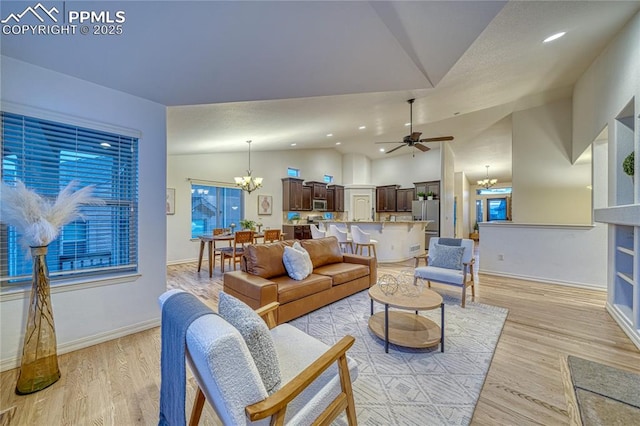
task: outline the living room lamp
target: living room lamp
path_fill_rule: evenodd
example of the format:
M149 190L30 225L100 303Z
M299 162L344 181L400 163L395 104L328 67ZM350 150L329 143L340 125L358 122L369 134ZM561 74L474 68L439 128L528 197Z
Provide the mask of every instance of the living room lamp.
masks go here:
M247 171L247 175L242 177L235 177L234 179L237 186L244 191L250 193L262 187L263 178L259 177L252 177L252 173L250 160L251 146L251 140L247 141L249 145L249 165Z
M486 165L487 172L487 176L485 179L477 181L478 186L480 186L486 189L488 189L492 187L497 183L497 179L489 179L489 165Z

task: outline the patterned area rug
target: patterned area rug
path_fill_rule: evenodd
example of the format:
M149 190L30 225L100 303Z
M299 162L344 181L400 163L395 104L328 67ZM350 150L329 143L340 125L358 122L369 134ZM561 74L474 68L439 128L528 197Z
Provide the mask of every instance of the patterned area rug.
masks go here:
M357 339L347 354L358 362L359 374L353 385L359 425L466 425L470 422L508 312L506 309L467 301L465 310L460 307L460 298L444 295L445 309L445 353L440 352L440 346L426 349L410 349L390 344L388 355L384 351L384 341L369 331L370 301L366 290L313 312L289 323L330 345L349 333ZM440 309L420 313L440 325ZM384 311L384 306L374 302L374 312ZM340 418L335 424L346 424L346 420Z

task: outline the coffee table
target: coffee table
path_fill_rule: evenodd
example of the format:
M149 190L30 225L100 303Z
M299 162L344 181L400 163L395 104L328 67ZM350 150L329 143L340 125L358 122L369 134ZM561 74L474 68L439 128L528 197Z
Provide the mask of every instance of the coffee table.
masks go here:
M368 325L372 332L385 341L385 353L388 353L389 342L405 347L420 348L432 347L440 343L441 351L444 352L444 325L445 311L442 297L434 291L427 289L416 295L405 295L399 290L393 294L385 294L377 284L369 289L369 295L371 299L371 315ZM419 311L436 309L441 308L441 322L440 326L426 317L418 315ZM373 305L374 300L385 305L385 311L374 314ZM389 312L389 307L413 311L414 313L394 311Z

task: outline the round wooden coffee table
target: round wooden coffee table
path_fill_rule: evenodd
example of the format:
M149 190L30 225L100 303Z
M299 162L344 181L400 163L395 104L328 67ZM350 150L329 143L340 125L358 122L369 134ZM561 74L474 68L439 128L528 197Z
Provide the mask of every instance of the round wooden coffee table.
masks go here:
M385 352L388 353L389 342L405 347L422 348L434 346L440 343L441 351L444 352L444 305L442 297L432 290L424 289L419 295L403 295L399 289L395 294L385 294L377 284L369 289L369 295L371 299L371 315L368 325L372 332L385 341ZM441 322L440 326L429 319L419 315L418 311L435 309L441 307ZM373 301L384 304L385 308L384 312L373 313ZM389 311L389 307L413 311L416 313Z

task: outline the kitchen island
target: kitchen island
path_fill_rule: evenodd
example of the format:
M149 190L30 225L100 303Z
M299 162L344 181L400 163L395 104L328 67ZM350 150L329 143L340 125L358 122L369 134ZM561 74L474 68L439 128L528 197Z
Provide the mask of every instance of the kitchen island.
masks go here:
M431 221L336 221L326 220L322 222L327 231L330 225L335 225L342 230L347 230L350 235L351 231L351 226L356 225L364 232L370 234L370 237L378 242L376 248L378 262L384 263L399 262L408 260L425 253L425 226ZM366 255L366 247L364 252Z

